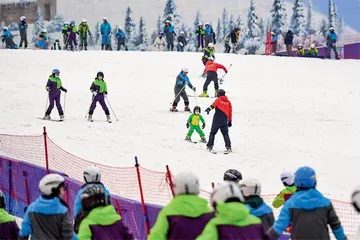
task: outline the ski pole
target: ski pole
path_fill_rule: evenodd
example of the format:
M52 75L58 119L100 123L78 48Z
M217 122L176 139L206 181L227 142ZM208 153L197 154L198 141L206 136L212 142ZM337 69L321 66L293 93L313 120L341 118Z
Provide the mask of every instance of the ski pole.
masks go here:
M49 94L48 94L46 102L45 111L46 113L48 106L49 98Z
M63 111L65 115L66 100L66 95L67 93L65 91L64 100L64 108Z
M227 74L232 66L232 64L230 64L230 65L227 70L228 70L222 77L220 80L220 84L221 84L225 81L223 80L224 78Z
M169 104L172 104L178 96L179 96L186 86L186 83L184 86L175 97L174 100Z
M117 118L115 113L111 105L109 100L108 99L106 95L105 96L105 97L107 101L109 104L111 111L112 109L112 113L113 113L116 120L117 122L118 120L118 118Z

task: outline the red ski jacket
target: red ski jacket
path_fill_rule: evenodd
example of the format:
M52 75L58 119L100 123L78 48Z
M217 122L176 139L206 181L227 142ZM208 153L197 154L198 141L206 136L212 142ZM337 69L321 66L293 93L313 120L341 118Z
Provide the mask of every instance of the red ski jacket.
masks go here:
M206 64L206 73L210 71L217 72L217 68L218 70L219 68L224 70L226 73L227 71L226 67L222 65L209 60L208 60Z
M232 121L232 105L231 103L226 96L219 96L211 106L212 108L216 108L220 110L224 113L225 113L228 119L228 121Z

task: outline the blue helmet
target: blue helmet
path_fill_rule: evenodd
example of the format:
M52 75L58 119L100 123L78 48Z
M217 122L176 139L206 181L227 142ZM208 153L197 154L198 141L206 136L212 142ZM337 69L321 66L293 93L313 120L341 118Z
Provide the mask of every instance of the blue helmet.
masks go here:
M312 168L305 166L306 167L301 167L296 171L295 176L295 186L298 188L314 188L316 184L316 174L314 170Z
M52 74L59 74L60 72L61 71L57 69L53 69L52 72Z
M75 21L73 19L70 23L71 25L75 25Z

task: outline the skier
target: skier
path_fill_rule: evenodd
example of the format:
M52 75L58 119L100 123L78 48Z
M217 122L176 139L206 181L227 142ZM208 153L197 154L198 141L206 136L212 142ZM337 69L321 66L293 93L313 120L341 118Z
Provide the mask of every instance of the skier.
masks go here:
M104 17L103 20L103 22L100 27L100 30L102 37L101 49L104 50L111 50L110 41L111 30L111 26L109 22L108 22L106 17Z
M56 103L56 107L57 107L60 118L60 122L64 120L64 113L61 104L60 100L61 96L61 91L67 93L67 89L66 89L62 86L62 82L60 78L59 79L60 72L57 68L52 71L52 75L50 75L46 86L46 89L49 93L49 106L45 114L44 120L51 120L50 116L51 112L54 107L54 102Z
M239 40L240 28L236 27L238 28L235 28L231 31L230 36L232 47L233 48L232 53L237 53L238 43L239 45Z
M111 123L110 113L108 108L107 107L105 101L105 97L108 95L106 82L104 80L104 73L102 72L98 72L95 79L90 88L91 91L93 95L92 102L89 110L88 117L88 121L92 122L93 121L92 116L94 111L96 107L97 102L99 102L103 109L106 115L107 121L107 122Z
M277 239L289 225L291 223L292 224L291 239L330 239L329 230L327 225L329 224L336 239L347 239L342 226L330 200L324 197L316 188L316 175L314 170L309 167L300 167L295 174L295 185L298 189L284 205L277 220L268 232L272 239Z
M271 32L271 41L272 51L272 55L276 55L277 49L278 36L275 32Z
M163 33L161 31L158 36L155 40L154 42L154 46L156 51L163 51L164 46L166 45L165 40L163 37Z
M39 183L39 187L41 194L27 209L24 216L20 232L19 233L20 239L29 239L29 235L33 239L72 239L73 235L72 224L69 215L69 210L66 203L63 199L65 192L65 179L58 174L48 174L41 179Z
M199 106L195 106L193 112L188 119L186 126L189 130L186 136L185 140L192 142L191 137L194 131L194 130L199 134L201 138L201 142L206 143L206 140L205 135L202 130L203 129L205 128L205 122L204 118L200 115L201 111L201 109ZM202 123L201 129L200 126L200 120Z
M204 38L205 32L203 28L203 24L201 23L199 23L196 29L196 33L195 31L197 38L197 46L196 51L198 51L201 46L200 52L201 51L202 51L204 47ZM207 46L206 44L205 46Z
M83 174L83 178L85 182L80 189L77 194L74 201L74 214L75 220L79 214L84 211L83 210L81 204L81 199L80 197L83 193L85 188L89 186L90 185L96 185L102 187L107 197L108 195L109 199L108 201L110 201L110 193L109 192L106 188L101 182L101 172L98 166L92 165L93 166L89 166L84 170Z
M27 30L28 26L26 22L26 18L27 17L23 16L21 17L20 18L19 28L20 36L21 40L20 41L19 46L21 49L24 42L24 48L26 49L28 45L27 36Z
M115 38L117 39L117 51L120 51L121 50L121 46L123 46L125 50L127 50L126 43L126 35L121 26L119 26L115 34Z
M212 28L210 24L209 23L205 23L205 28L204 30L205 34L204 38L205 44L205 46L208 46L209 43L213 43L213 37L214 33Z
M318 56L319 52L315 45L316 44L311 44L305 56L307 57L314 58L318 58Z
M219 68L225 71L226 74L228 72L225 66L222 65L214 62L214 60L210 57L207 62L206 65L205 72L206 76L206 80L203 86L203 91L200 97L209 97L208 93L207 92L208 85L213 81L214 82L215 94L215 98L217 95L219 87L218 80L218 76L217 71Z
M80 50L87 50L87 49L88 41L87 43L88 33L90 37L91 35L91 33L89 29L89 25L87 24L87 20L85 19L83 19L81 24L79 24L78 31L78 32L80 36Z
M293 56L292 55L293 38L294 38L293 32L290 30L289 29L285 36L284 41L284 42L286 46L286 50L289 57Z
M44 29L40 32L39 37L35 45L38 49L47 50L48 48L48 40L47 31L48 30Z
M69 35L68 30L69 32L69 27L68 22L64 22L64 24L62 28L63 41L64 45L63 49L66 50L67 50L69 38Z
M1 36L3 44L4 43L5 43L5 47L8 49L15 49L15 44L13 40L13 34L12 36L10 29L9 31L8 27L3 27L3 35Z
M274 208L279 208L284 205L287 200L296 192L296 186L294 185L295 175L293 172L289 171L283 171L281 174L280 178L282 182L285 187L286 188L282 190L273 201L272 205L273 205Z
M228 132L228 128L232 126L232 104L225 95L226 94L223 89L219 89L218 93L218 97L214 103L208 108L205 111L209 114L211 110L215 108L215 113L213 119L212 126L209 138L207 145L207 150L212 151L216 134L220 128L220 130L223 136L225 143L226 150L225 154L231 153L231 143L230 138Z
M202 57L202 61L204 66L206 66L206 64L209 58L211 58L215 59L214 51L214 47L213 43L209 43L205 49L204 50L204 55Z
M75 23L76 22L72 20L70 23L68 30L69 36L69 38L68 42L69 40L70 50L72 51L77 50L77 39L76 41L77 36L75 35L79 35L79 33L76 28Z
M6 211L5 206L6 201L4 193L0 190L0 239L5 239L3 240L10 239L18 239L18 235L19 229L17 224L14 218Z
M214 214L210 209L206 200L198 196L200 191L199 186L199 179L193 172L182 172L175 176L173 184L173 188L175 196L168 205L161 210L157 217L156 222L150 232L148 240L182 239L194 239L199 236L210 219L214 218Z
M266 230L270 228L273 224L275 220L274 216L273 211L263 200L260 196L261 194L261 183L256 179L246 179L242 181L240 185L242 194L245 198L245 203L246 205L249 209L251 214L261 219L263 225Z
M240 188L234 182L225 182L225 183L218 185L214 190L211 195L210 201L216 212L216 217L210 220L201 234L196 240L221 239L269 239L261 223L261 220L255 216L249 213L249 209L243 204L245 200L241 193Z
M302 44L300 43L299 42L298 47L296 54L298 57L304 57L305 55L305 51Z
M178 51L180 52L184 52L184 49L187 44L187 42L185 36L185 34L182 30L177 38L178 43L177 48Z
M360 186L358 186L355 190L352 195L352 203L357 212L359 212L360 214ZM357 234L356 239L360 240L360 225L359 225Z
M237 184L239 184L239 183L242 179L243 178L241 173L238 170L234 169L231 169L227 170L224 174L223 180L226 181L233 182Z
M121 217L117 213L113 205L109 201L109 199L106 193L102 187L94 185L89 185L91 186L86 187L83 192L80 196L82 207L84 209L84 213L79 222L78 225L75 225L75 233L78 229L78 239L123 239L130 240L134 239L133 235L129 231L129 230L124 224L124 222Z
M326 43L328 49L327 58L330 59L331 59L331 50L333 50L335 54L335 58L338 59L340 59L338 53L336 46L336 43L338 39L338 37L333 27L331 27L330 26L329 31L327 38Z
M172 26L170 21L168 20L166 20L165 23L165 27L163 28L163 32L165 35L166 36L167 48L168 51L173 51L174 49L174 39L176 35L175 28Z
M180 100L180 96L183 98L185 106L184 109L184 111L188 111L189 112L191 111L189 107L189 100L187 94L185 90L186 85L188 85L195 93L196 89L191 83L187 75L189 71L188 70L187 68L183 68L177 77L174 89L175 99L171 108L170 111L174 112L178 112L177 107L177 105Z

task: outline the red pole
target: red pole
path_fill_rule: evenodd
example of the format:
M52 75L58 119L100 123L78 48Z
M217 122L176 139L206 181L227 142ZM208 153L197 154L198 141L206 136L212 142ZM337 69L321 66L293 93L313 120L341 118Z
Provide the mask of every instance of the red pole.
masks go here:
M173 198L175 196L173 187L173 183L171 173L168 165L166 165L167 175L167 177L169 184L172 194Z
M140 193L141 200L142 206L142 210L144 218L145 224L146 233L148 236L149 232L149 224L148 220L147 211L144 199L143 191L142 186L140 172L139 168L138 159L136 155L135 158L135 165L137 172L138 181Z
M44 143L45 153L46 169L47 174L49 174L49 169L48 154L47 138L47 135L46 128L44 125L43 129Z
M212 185L212 189L216 188L215 187L215 185L213 181L211 184Z
M23 171L23 175L25 178L25 184L26 196L27 204L29 207L30 203L30 195L29 190L28 181L27 177L28 175L26 171Z
M116 198L115 202L117 210L118 210L118 213L122 218L121 211L120 205L118 200Z

